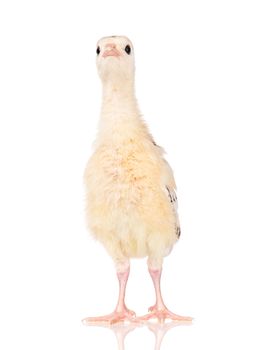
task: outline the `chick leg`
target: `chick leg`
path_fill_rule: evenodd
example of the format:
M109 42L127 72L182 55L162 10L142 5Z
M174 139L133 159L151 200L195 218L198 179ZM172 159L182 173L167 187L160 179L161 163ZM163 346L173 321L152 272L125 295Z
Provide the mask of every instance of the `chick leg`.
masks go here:
M96 323L107 323L112 324L123 321L127 320L131 320L135 317L135 313L127 308L125 304L125 294L127 281L129 276L130 269L129 264L124 269L121 265L117 270L117 275L119 283L119 295L117 304L114 312L108 315L96 317L91 317L85 318L82 322L86 325Z
M153 318L157 318L160 322L164 322L166 319L170 319L176 321L192 321L192 317L180 316L176 314L175 314L167 309L163 300L161 292L160 282L161 278L162 268L156 268L156 269L150 266L149 267L149 272L153 282L155 290L156 296L156 301L155 305L149 308L149 314L148 314L137 319L140 321L147 321Z

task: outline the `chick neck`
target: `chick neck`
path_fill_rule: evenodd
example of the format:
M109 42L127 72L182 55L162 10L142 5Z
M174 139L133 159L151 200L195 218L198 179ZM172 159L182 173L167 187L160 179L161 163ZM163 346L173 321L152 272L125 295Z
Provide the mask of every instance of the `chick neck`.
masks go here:
M103 82L102 104L101 113L101 119L112 119L115 121L121 118L131 118L134 116L139 114L135 93L134 83L134 79L125 79L121 79L107 80Z

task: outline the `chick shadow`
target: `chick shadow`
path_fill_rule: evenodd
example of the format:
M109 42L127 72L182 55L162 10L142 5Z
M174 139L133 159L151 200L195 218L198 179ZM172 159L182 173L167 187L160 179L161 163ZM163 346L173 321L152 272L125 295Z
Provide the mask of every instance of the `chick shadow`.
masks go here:
M190 326L192 323L182 322L178 322L172 321L165 323L159 323L147 322L143 324L139 323L128 323L130 324L121 323L113 324L113 325L102 323L89 324L88 327L100 327L110 329L115 335L118 347L118 350L125 350L125 339L127 335L135 330L135 329L146 326L155 336L155 341L154 350L161 350L162 341L167 333L172 329L176 327L185 326Z

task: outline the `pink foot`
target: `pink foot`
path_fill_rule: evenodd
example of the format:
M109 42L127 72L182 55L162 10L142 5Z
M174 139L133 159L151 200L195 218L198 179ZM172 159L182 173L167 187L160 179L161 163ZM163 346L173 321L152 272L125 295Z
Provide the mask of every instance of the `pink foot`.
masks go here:
M148 321L151 319L155 319L156 318L159 322L163 322L167 319L174 320L172 321L187 322L191 322L193 319L191 317L185 316L181 316L173 313L166 308L160 309L159 310L156 305L153 306L149 308L149 312L148 314L137 318L137 321L143 321L141 322Z
M115 311L112 313L108 315L96 317L89 317L82 320L83 324L86 325L90 325L96 323L103 323L114 324L119 322L130 321L134 321L136 316L135 312L132 311L126 308L121 311Z

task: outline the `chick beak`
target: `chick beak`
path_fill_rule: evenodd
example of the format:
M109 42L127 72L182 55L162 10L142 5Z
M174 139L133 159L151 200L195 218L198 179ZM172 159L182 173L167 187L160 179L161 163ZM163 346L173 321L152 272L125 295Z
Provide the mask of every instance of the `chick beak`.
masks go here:
M107 48L104 52L102 56L103 57L105 57L103 58L111 56L115 57L119 57L121 55L120 52L119 52L114 44L107 44L106 47Z

